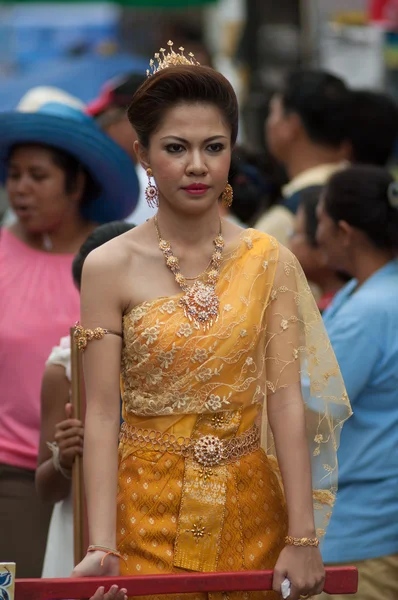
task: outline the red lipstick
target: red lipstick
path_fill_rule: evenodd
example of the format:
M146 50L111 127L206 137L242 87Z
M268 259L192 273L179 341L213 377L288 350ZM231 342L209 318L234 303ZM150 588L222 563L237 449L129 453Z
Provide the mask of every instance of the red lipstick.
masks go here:
M199 183L194 183L182 188L190 194L195 195L201 195L205 193L210 188L207 185Z

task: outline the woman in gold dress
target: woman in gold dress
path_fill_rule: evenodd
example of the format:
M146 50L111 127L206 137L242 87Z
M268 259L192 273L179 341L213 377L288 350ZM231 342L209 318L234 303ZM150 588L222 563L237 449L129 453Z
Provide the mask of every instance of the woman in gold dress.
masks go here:
M290 600L308 597L323 590L324 572L318 544L330 516L337 480L336 451L342 424L351 412L340 372L305 277L295 257L268 235L220 220L217 200L233 201L227 180L232 148L237 138L238 108L235 93L226 78L209 68L199 66L192 56L176 52L171 48L156 55L147 79L134 96L127 114L139 137L135 149L148 176L147 199L159 206L156 217L94 251L87 259L83 272L81 326L77 331L77 344L85 350L84 365L87 396L84 460L91 547L74 572L75 576L122 575L275 569L273 592L198 593L180 596L192 600L278 599L284 579L291 581ZM300 382L303 376L311 379L311 398L303 399ZM124 425L119 431L119 379L121 375ZM152 600L179 596L162 596L160 591Z

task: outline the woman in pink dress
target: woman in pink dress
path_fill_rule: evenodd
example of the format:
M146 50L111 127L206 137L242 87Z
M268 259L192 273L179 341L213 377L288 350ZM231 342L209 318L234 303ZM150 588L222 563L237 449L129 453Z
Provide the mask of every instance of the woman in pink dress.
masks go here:
M36 495L34 481L38 450L40 423L40 387L46 360L51 350L79 317L79 294L72 281L71 268L74 255L96 224L124 218L134 209L138 193L137 179L134 168L127 154L96 127L95 123L72 103L56 101L35 106L35 112L0 113L0 181L5 183L10 203L16 217L15 222L0 230L0 476L0 562L17 562L18 577L40 577L52 504L42 504Z

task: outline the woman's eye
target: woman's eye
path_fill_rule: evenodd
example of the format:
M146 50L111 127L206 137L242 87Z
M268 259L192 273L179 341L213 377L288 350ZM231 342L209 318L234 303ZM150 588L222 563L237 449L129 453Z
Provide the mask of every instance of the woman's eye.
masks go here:
M176 144L170 144L166 146L166 150L170 153L178 153L184 150L183 146L180 144Z
M210 152L215 153L221 152L224 148L224 145L220 143L213 143L215 144L210 144L207 148Z

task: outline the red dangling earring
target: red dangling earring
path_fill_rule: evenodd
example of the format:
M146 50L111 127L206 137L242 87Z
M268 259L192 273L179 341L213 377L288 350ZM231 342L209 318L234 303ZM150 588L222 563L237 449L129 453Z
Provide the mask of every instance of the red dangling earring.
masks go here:
M157 189L156 185L151 183L151 178L153 175L152 170L153 169L149 168L145 171L148 177L148 184L145 189L145 196L148 204L150 208L155 208L159 206L158 187Z

